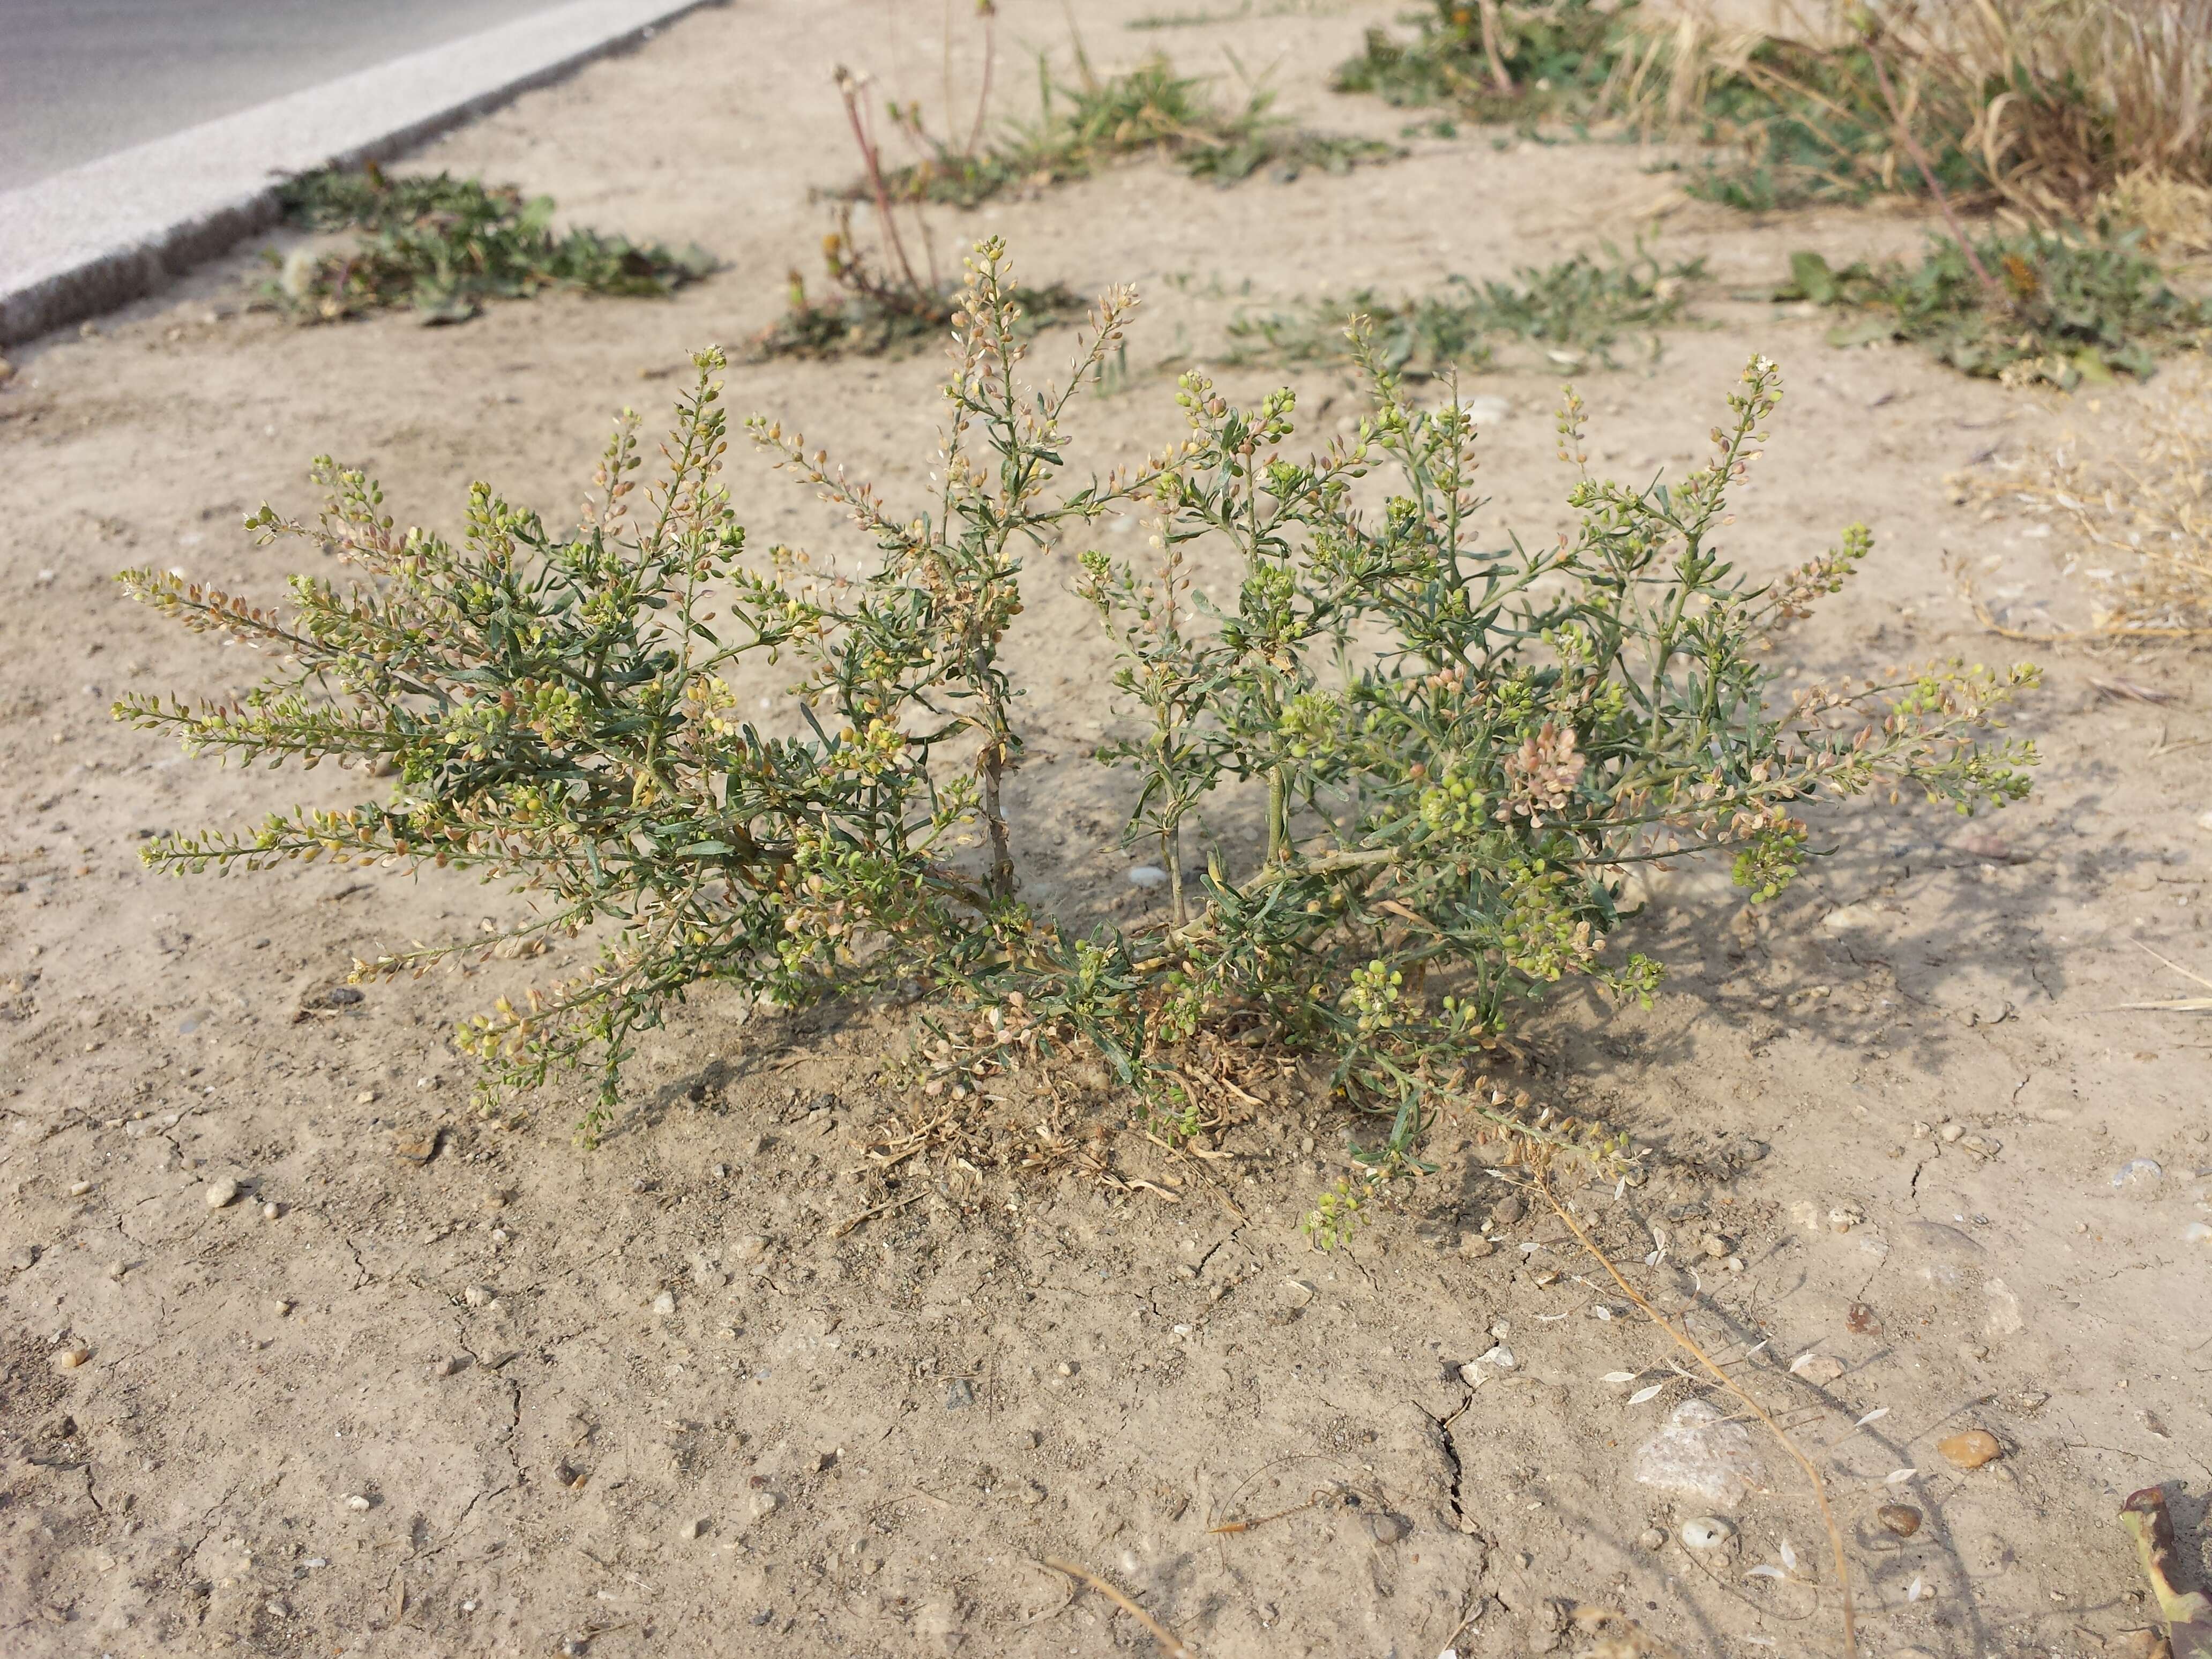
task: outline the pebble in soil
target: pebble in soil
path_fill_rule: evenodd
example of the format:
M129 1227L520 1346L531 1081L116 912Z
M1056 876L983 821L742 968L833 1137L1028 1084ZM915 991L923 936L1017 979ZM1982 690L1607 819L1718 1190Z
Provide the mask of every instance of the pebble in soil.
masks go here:
M1938 1452L1956 1468L1970 1470L1979 1468L2002 1456L2003 1449L1994 1435L1984 1430L1975 1429L1957 1433L1938 1442Z

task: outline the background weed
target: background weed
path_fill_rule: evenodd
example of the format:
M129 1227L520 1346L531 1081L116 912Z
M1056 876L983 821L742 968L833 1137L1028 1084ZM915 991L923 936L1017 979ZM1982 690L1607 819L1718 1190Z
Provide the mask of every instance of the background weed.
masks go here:
M1635 9L1635 0L1616 9L1577 0L1516 5L1508 0L1431 0L1430 8L1409 16L1415 34L1407 41L1381 27L1368 30L1361 54L1338 66L1333 84L1341 92L1371 94L1400 106L1452 102L1479 120L1510 120L1589 114L1599 108L1619 59L1636 40L1625 20Z
M2014 235L1994 234L1972 244L1987 284L1959 241L1935 236L1919 265L1854 264L1837 271L1817 252L1792 255L1791 276L1775 297L1860 310L1863 318L1831 332L1832 344L1893 338L1921 343L1942 361L1972 375L2073 386L2084 379L2109 380L2118 372L2148 379L2160 352L2200 342L2212 319L2205 302L2184 297L2167 286L2155 262L2142 252L2138 231L2110 237L2027 231Z
M353 245L333 252L303 248L283 258L268 255L277 273L261 286L264 299L303 320L330 321L384 308L409 306L430 324L465 320L490 299L525 297L555 286L631 297L662 295L714 270L714 258L695 246L678 251L579 228L556 236L551 227L556 206L550 197L524 198L519 189L448 176L393 178L374 166L355 172L319 172L289 181L281 192L288 218L308 229L359 233Z
M1619 119L1639 133L1692 140L1705 152L1686 165L1690 194L1752 211L1942 188L1969 206L2006 205L2042 224L2087 221L2175 185L2212 189L2212 9L2197 0L1977 0L1972 4L1925 4L1917 0L1815 0L1791 8L1789 33L1723 26L1701 5L1659 15L1633 3L1607 8L1581 0L1431 0L1407 41L1385 30L1370 30L1362 54L1339 67L1335 86L1406 105L1449 103L1485 121Z
M1205 77L1178 75L1164 58L1155 57L1122 74L1099 78L1079 59L1080 75L1073 86L1055 82L1043 58L1037 63L1038 114L1028 123L1014 123L985 149L956 149L910 119L904 124L909 137L927 152L920 161L885 173L892 199L972 206L1010 188L1042 186L1087 176L1119 160L1152 155L1170 161L1192 176L1231 185L1265 169L1287 179L1310 167L1337 173L1398 153L1381 141L1314 132L1272 113L1273 93L1256 90L1237 108L1217 102ZM846 192L857 198L867 189L864 179Z
M1664 266L1641 244L1628 256L1607 243L1599 258L1583 252L1547 268L1522 267L1513 283L1450 277L1439 292L1396 301L1371 289L1262 315L1241 315L1230 325L1242 360L1270 357L1290 362L1349 361L1353 351L1345 325L1354 314L1368 318L1377 359L1391 370L1435 374L1448 366L1479 368L1492 361L1491 339L1509 337L1543 346L1551 362L1573 368L1588 357L1616 368L1611 351L1626 332L1652 330L1651 352L1658 351L1655 331L1683 319L1690 286L1705 276L1702 259Z

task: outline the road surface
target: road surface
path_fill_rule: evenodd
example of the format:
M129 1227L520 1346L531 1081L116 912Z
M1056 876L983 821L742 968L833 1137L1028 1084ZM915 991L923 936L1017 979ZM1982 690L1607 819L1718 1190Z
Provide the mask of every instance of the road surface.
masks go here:
M15 189L124 149L547 9L553 0L0 0L0 191Z

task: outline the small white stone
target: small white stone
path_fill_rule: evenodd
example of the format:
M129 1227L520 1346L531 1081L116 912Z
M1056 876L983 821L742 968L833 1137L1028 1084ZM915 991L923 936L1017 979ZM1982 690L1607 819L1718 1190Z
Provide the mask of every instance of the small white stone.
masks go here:
M283 1212L280 1206L273 1200L266 1202L263 1205L261 1212L264 1219L272 1221L279 1219Z
M756 1261L764 1257L769 1248L769 1241L763 1236L752 1235L739 1237L732 1243L731 1251L734 1259L743 1261Z
M481 1285L470 1285L464 1291L464 1299L467 1305L473 1309L480 1309L489 1305L495 1298L495 1293L489 1287Z
M371 1506L371 1502L368 1497L359 1494L348 1495L344 1501L345 1506L349 1510L358 1511L367 1511Z
M1281 1292L1283 1300L1292 1307L1303 1308L1313 1301L1317 1293L1317 1289L1311 1282L1294 1278L1284 1280Z
M664 1290L655 1297L651 1306L656 1316L665 1318L673 1316L676 1310L676 1299L672 1291Z
M1734 1536L1735 1528L1731 1523L1716 1516L1692 1519L1684 1523L1680 1529L1681 1540L1687 1547L1701 1550L1717 1548Z
M775 1512L782 1504L781 1495L771 1489L764 1488L753 1494L750 1505L752 1515L757 1518L766 1517Z
M89 1349L81 1345L72 1345L58 1350L52 1356L52 1363L58 1370L71 1370L80 1368L91 1357Z
M1144 890L1154 890L1166 884L1169 879L1168 872L1155 865L1139 865L1129 869L1127 878L1131 884Z
M74 1197L81 1197L89 1193L92 1189L92 1183L88 1181L79 1181L71 1184L68 1189L69 1195Z
M209 1183L204 1194L204 1201L210 1209L221 1209L234 1202L239 1196L240 1188L238 1182L231 1176L221 1176Z

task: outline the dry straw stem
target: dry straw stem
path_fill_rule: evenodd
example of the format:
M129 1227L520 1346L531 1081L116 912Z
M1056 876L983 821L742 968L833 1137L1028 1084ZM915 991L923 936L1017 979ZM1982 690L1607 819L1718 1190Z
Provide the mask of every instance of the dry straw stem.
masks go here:
M1140 1623L1153 1638L1159 1649L1170 1659L1196 1659L1191 1650L1148 1612L1110 1583L1075 1565L1055 1558L1045 1558L1042 1565L1069 1576L1110 1601Z
M1577 1629L1599 1638L1584 1659L1682 1659L1679 1650L1644 1630L1635 1620L1611 1608L1585 1604L1576 1606L1569 1615Z
M2194 1012L2212 1012L2212 996L2201 996L2156 1001L2121 1004L2124 1009L2149 1011ZM2139 941L2134 941L2144 951L2168 968L2212 991L2212 979L2185 968Z
M1691 1335L1662 1316L1628 1280L1553 1188L1547 1170L1539 1164L1534 1171L1534 1183L1539 1194L1583 1246L1601 1265L1629 1300L1649 1319L1698 1361L1704 1370L1763 1423L1805 1475L1811 1486L1830 1544L1840 1594L1844 1659L1854 1659L1857 1652L1856 1615L1850 1574L1841 1534L1835 1522L1820 1471L1777 1419L1720 1366Z

